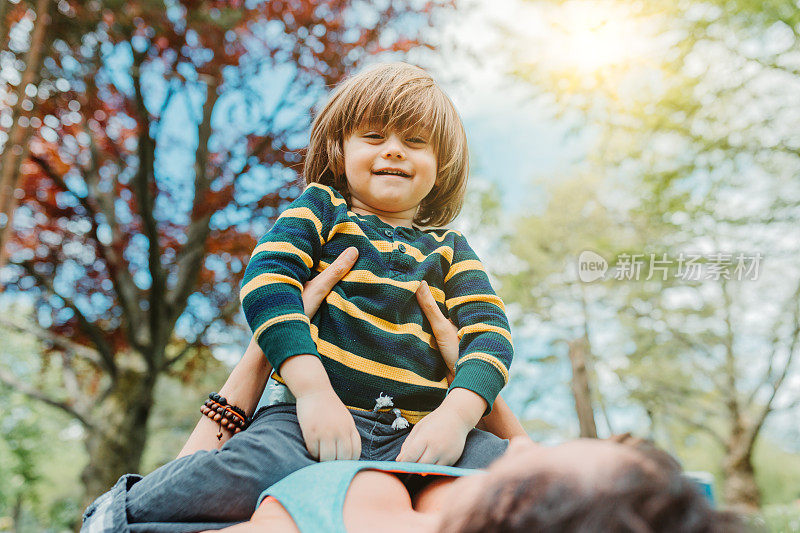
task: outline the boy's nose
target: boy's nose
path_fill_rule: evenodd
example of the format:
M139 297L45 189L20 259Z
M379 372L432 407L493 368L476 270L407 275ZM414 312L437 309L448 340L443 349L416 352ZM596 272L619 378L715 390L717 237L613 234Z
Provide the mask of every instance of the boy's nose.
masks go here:
M405 155L400 139L393 135L387 139L386 144L383 151L383 156L390 159L392 158L403 159Z
M400 159L400 160L404 159L404 154L402 150L398 148L387 148L384 152L384 157L388 159Z

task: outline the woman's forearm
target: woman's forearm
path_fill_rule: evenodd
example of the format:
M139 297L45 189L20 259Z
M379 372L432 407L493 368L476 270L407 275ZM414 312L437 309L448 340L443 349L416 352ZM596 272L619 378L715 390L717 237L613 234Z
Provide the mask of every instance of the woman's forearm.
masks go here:
M501 438L508 439L518 436L528 436L521 424L502 397L498 395L493 405L492 411L478 422L476 428L492 433ZM453 372L448 370L446 377L448 384L452 383L455 376Z
M265 356L253 339L252 339L241 360L236 365L219 393L227 399L228 403L242 408L248 416L252 415L262 395L271 371L271 367ZM216 437L220 431L220 424L205 416L201 416L191 435L177 457L188 455L200 450L209 450L219 448L234 434L228 430L222 427L222 436L220 440Z
M508 439L519 436L529 437L521 424L502 397L497 396L493 405L492 411L489 414L482 418L477 427L494 434L501 438Z

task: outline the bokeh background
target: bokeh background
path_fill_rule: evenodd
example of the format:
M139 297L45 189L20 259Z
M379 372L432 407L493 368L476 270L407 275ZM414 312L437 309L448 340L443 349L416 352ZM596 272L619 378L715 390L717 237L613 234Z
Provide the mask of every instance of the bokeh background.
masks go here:
M678 457L687 469L712 473L719 504L745 509L773 531L800 531L800 199L800 3L788 0L550 0L380 1L0 0L0 377L3 401L0 436L0 531L68 531L76 528L83 507L125 472L148 472L175 457L194 424L204 395L219 388L250 337L237 298L242 270L257 239L303 187L299 176L312 113L340 79L375 61L406 60L430 70L460 110L469 136L472 168L467 203L454 227L464 231L483 259L508 307L517 351L505 396L533 438L546 443L630 431L653 440ZM587 282L588 263L607 264L606 275Z

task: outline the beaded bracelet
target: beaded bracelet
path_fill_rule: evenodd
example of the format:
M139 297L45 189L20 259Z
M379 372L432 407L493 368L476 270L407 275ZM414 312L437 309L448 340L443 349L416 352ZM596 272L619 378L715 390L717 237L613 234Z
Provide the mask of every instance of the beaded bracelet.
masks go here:
M235 434L247 428L250 424L251 420L242 409L236 406L228 404L227 400L216 392L212 392L204 404L200 408L201 413L216 422L219 422L219 433L216 435L219 441L222 437L222 428L224 425L227 429Z

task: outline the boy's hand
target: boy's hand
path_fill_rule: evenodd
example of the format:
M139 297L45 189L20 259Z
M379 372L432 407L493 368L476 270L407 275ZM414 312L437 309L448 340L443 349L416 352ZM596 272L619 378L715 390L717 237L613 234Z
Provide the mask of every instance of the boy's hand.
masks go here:
M311 455L320 461L339 460L359 460L361 452L361 441L352 416L333 390L329 388L325 390L313 391L296 397L296 403L297 415L302 434L308 450Z
M467 435L480 419L487 406L486 400L473 391L458 387L448 394L440 406L416 424L406 439L396 460L402 461L446 465L452 465L461 457Z
M470 425L440 406L415 425L406 439L396 460L401 461L443 465L451 466L458 460L463 452L467 435L473 426Z

